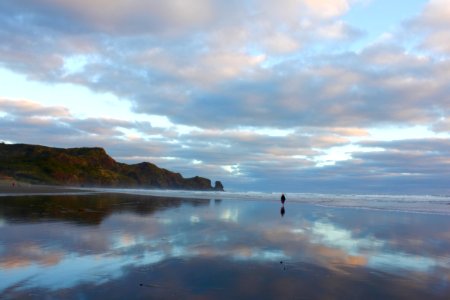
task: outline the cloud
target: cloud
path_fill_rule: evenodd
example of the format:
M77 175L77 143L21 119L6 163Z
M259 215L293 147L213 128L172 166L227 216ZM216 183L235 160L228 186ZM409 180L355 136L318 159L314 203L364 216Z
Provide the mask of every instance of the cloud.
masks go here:
M384 148L384 151L370 152L356 152L352 154L352 159L336 163L335 165L320 168L300 170L292 174L292 190L297 184L297 188L306 188L310 190L320 191L324 185L327 189L338 190L344 193L362 193L366 192L379 193L401 193L412 194L416 193L443 194L450 192L444 183L449 174L449 164L448 155L449 139L417 139L388 142L374 142L360 143L365 146ZM281 183L276 181L270 184L276 185Z
M315 32L334 32L345 25L340 21L334 25L336 16L345 12L346 1L322 2L318 9L316 2L287 0L275 5L268 1L257 3L228 1L225 5L223 1L205 0L190 2L176 0L166 1L119 1L112 6L104 0L70 2L55 0L40 0L31 4L22 0L2 2L2 29L0 36L8 42L0 53L9 67L24 72L31 72L36 79L49 80L61 77L60 70L67 56L81 54L100 56L103 65L111 59L117 64L114 56L120 59L121 50L136 52L147 52L148 48L162 48L173 59L179 56L181 51L189 53L188 60L199 58L211 51L214 56L226 49L229 54L224 53L220 55L234 55L256 49L263 53L280 53L291 52L298 49L300 43L304 46L314 40ZM209 62L207 68L227 61ZM37 35L46 37L38 41L32 37ZM165 32L179 32L178 34L165 36ZM338 36L346 35L343 30ZM33 68L33 63L40 62Z
M130 134L134 131L146 136L163 135L170 136L170 130L154 128L149 122L126 121L117 119L99 118L76 119L67 109L59 107L45 106L31 100L14 100L0 99L0 110L6 114L0 118L0 134L4 140L16 142L23 142L61 147L100 146L113 149L118 149L117 153L113 151L113 155L121 155L125 149L132 149L133 155L148 155L149 152L156 156L164 153L163 149L166 142L156 139L152 143L142 146L142 138L135 139Z
M205 0L192 4L188 10L181 10L179 6L184 4L179 1L168 1L164 4L154 1L145 2L123 1L115 5L105 5L104 1L68 3L64 1L41 1L30 5L22 1L4 3L1 38L8 41L0 50L0 58L6 67L22 72L34 79L53 82L69 82L87 86L96 92L109 92L132 101L137 112L165 115L174 121L190 125L213 126L211 115L217 116L221 126L228 127L238 123L236 119L225 120L224 114L232 111L242 125L259 126L264 119L268 125L278 127L291 126L293 117L311 108L303 99L313 98L318 95L291 89L295 86L301 89L311 84L307 80L308 72L290 70L280 78L278 71L264 69L263 65L270 62L270 54L294 52L312 42L315 31L332 33L336 17L348 10L349 5L345 0L336 2L286 1L282 3L263 2L252 9L232 2L225 8L218 2ZM123 21L128 24L139 23L141 18L156 23L157 32L164 31L165 25L157 23L160 17L171 28L182 28L188 30L176 37L157 37L150 26L141 23L137 28L150 30L146 33L109 30L113 25L120 29ZM199 32L191 31L183 20L189 23L199 22L203 30ZM74 59L81 66L74 69L67 68ZM92 32L80 29L84 26L98 28ZM286 90L269 88L277 85L284 86ZM66 17L60 20L52 18L55 14ZM199 112L187 117L186 110ZM33 38L36 34L46 38L38 40ZM210 29L203 22L214 22ZM229 16L237 19L232 22L227 20ZM211 17L220 12L221 18ZM340 20L337 28L342 28L343 24ZM281 106L272 99L280 99ZM280 28L279 24L286 24L285 28Z
M430 0L426 5L424 9L421 17L423 21L428 24L437 26L446 27L450 24L448 17L450 16L450 10L445 0Z
M311 0L284 0L276 2L265 0L261 2L261 11L272 16L273 17L281 20L284 19L294 23L303 17L323 19L331 19L342 15L349 10L352 1L344 0L331 1L321 0L317 1Z
M12 100L0 94L1 140L47 144L54 146L103 146L115 157L127 162L149 160L189 176L201 175L224 179L237 186L250 183L276 190L283 182L294 188L299 181L306 181L301 186L312 188L319 183L339 189L344 181L365 179L379 187L388 182L434 182L429 189L443 181L433 175L433 167L439 173L439 164L447 166L444 157L434 157L425 149L413 154L403 143L400 149L390 149L395 145L364 142L370 129L383 126L400 127L423 126L446 135L450 109L450 62L447 57L448 11L445 1L430 0L419 15L403 25L403 30L388 33L374 43L356 47L362 32L346 23L345 17L359 1L342 0L332 1L292 0L268 1L151 1L123 0L112 4L104 0L83 1L38 0L33 2L8 0L0 2L0 66L25 75L28 79L52 84L67 83L88 88L97 93L109 93L128 103L140 121L97 117L79 119L66 108L63 94L60 106L47 106L28 100ZM360 149L345 152L346 159L333 166L315 167L331 150L346 147ZM147 115L164 117L171 121L167 128L154 127L150 121L143 121ZM434 139L418 139L417 145L423 143L432 148L442 146ZM431 159L430 170L416 163L415 159ZM285 131L281 136L270 135L271 130ZM368 152L370 148L381 148L383 152Z
M170 116L173 122L204 127L232 127L236 124L251 126L291 127L298 126L327 126L331 125L343 127L370 126L389 124L426 124L439 118L449 107L448 97L443 96L448 89L448 75L444 71L447 62L432 61L419 55L407 53L402 49L383 49L383 47L375 47L358 54L346 54L337 56L312 58L313 62L307 64L293 63L289 66L281 65L269 70L255 69L256 73L248 73L236 79L232 79L212 90L190 90L189 96L183 101L177 101L177 106L168 106L160 101L149 101L150 95L144 99L136 99L136 109L143 112L155 112ZM183 97L183 90L170 89Z
M102 0L70 2L59 0L39 0L32 3L20 0L4 4L9 11L20 11L23 15L41 25L54 27L58 23L63 26L59 30L73 31L74 24L78 32L90 30L115 33L141 33L162 31L167 32L183 30L187 30L201 26L205 26L214 19L215 9L220 7L220 2L211 0L201 0L190 2L175 0L162 2L158 1L140 1L136 0L118 1L113 5L108 1ZM47 19L48 14L58 16L53 20Z
M350 6L350 1L346 0L340 0L331 2L324 0L315 1L313 0L305 0L306 7L312 11L315 15L320 17L325 18L335 17L341 15L349 10Z
M423 191L431 193L448 192L445 182L450 168L449 154L450 145L447 138L437 139L433 138L395 141L363 141L371 136L365 129L344 127L308 127L273 135L263 130L259 133L253 129L235 129L231 130L211 129L198 129L182 133L168 129L154 127L149 123L100 118L77 119L72 117L69 111L56 107L43 106L28 100L7 100L3 99L1 103L6 115L0 118L0 133L3 139L16 142L24 142L64 147L91 146L103 146L113 157L122 162L135 163L143 161L150 161L168 169L182 173L186 177L198 175L220 180L235 189L264 189L268 191L279 190L282 186L285 191L302 190L322 192L325 185L329 191L352 192L383 191L395 193L402 191L418 192ZM317 161L329 148L342 147L355 143L354 138L361 140L355 144L362 148L353 149L348 159L335 164L316 168ZM379 149L375 152L368 152L364 149Z
M9 115L15 115L32 117L34 116L57 117L66 117L70 115L69 110L62 106L58 107L45 107L36 102L31 101L27 100L16 101L5 99L0 98L0 111L8 114Z
M168 116L172 122L204 127L231 127L235 125L280 127L333 125L338 126L372 126L389 123L427 123L448 108L448 101L442 97L448 90L448 75L443 72L442 62L435 62L429 57L408 53L402 46L377 45L367 48L361 54L347 53L326 56L314 53L308 57L295 58L277 63L277 53L301 53L310 46L320 45L319 35L324 40L344 37L347 26L339 17L348 11L353 3L348 1L299 1L287 0L277 4L267 1L252 7L230 3L225 10L218 2L203 0L190 7L202 6L191 15L190 10L180 10L178 5L185 5L178 1L167 1L167 3L126 1L106 6L104 1L68 3L64 1L43 1L29 6L22 1L5 3L3 40L9 41L0 50L5 65L40 80L70 82L87 86L95 91L112 93L133 103L136 112ZM120 28L122 19L128 23L141 17L158 22L151 14L158 14L167 23L185 20L176 14L187 14L186 19L200 20L202 31L192 31L185 23L179 26L188 30L175 38L153 36L153 32L113 32L103 29L89 33L78 31L67 32L49 22L56 11L70 15L69 24L113 24ZM68 62L76 56L83 66L67 74ZM223 18L213 18L210 28L201 22L218 12ZM31 37L38 32L46 38L37 41ZM222 21L229 11L233 22ZM432 4L425 16L435 14ZM151 30L142 23L138 28ZM158 23L157 28L163 31L164 25ZM178 24L170 24L174 29Z
M429 0L425 6L421 14L410 22L423 36L423 40L420 47L442 54L450 55L450 48L447 42L450 37L450 10L447 1L443 0Z
M433 125L433 131L442 132L450 132L450 118L444 118L440 120Z
M288 35L281 32L278 32L274 34L266 37L263 42L265 47L269 52L276 53L288 53L293 52L297 50L301 47L300 41L297 40L293 38Z

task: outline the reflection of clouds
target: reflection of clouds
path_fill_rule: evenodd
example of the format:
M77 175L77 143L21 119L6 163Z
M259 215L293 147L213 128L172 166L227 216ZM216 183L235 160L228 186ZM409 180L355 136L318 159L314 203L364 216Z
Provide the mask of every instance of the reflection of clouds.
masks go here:
M191 247L173 246L169 251L153 250L155 251L146 250L137 257L136 255L126 255L119 253L104 255L66 256L53 265L39 266L31 262L21 265L17 264L12 271L6 271L4 277L9 279L0 283L0 291L17 284L21 283L23 288L43 288L52 291L60 289L69 288L84 283L92 282L98 285L113 280L117 279L124 275L124 271L126 267L140 267L155 264L171 258L208 257L228 257L234 260L259 261L275 261L287 258L283 251L279 250L265 250L255 247L251 248L239 247L235 249L220 249L212 247Z
M342 249L348 253L358 253L362 249L377 249L383 246L383 242L372 237L361 238L357 238L353 237L351 231L339 228L332 224L328 223L319 222L315 222L311 229L312 237L312 242L317 243L323 244Z
M125 234L120 234L114 238L112 239L114 240L113 244L114 244L113 248L120 248L129 247L133 246L137 244L137 237L133 235L127 233Z
M5 289L22 281L27 281L27 282L37 274L44 274L43 270L47 270L59 266L64 260L64 253L58 250L52 250L43 248L37 244L29 243L23 243L14 248L14 251L8 253L10 254L0 257L0 292Z
M352 265L366 265L372 268L379 269L385 271L414 271L427 272L437 266L450 267L449 263L444 260L446 259L414 255L392 249L388 249L385 242L372 237L360 238L353 237L351 231L336 227L335 225L329 223L315 222L311 229L311 242L335 248L342 250L341 256L345 257L345 263ZM334 252L321 247L319 251L322 257L336 257L336 255L329 255Z
M72 287L78 284L92 282L99 284L119 278L123 275L123 268L131 266L139 266L157 263L167 259L167 255L161 251L146 251L138 257L131 255L96 255L74 256L66 256L56 264L43 267L30 262L26 265L17 266L10 271L6 270L5 276L1 276L2 280L7 277L7 282L0 283L0 291L8 287L16 284L22 282L23 288L43 288L53 290Z
M190 218L190 222L193 223L199 223L200 221L200 220L199 216L195 215L192 215Z
M438 263L435 259L431 259L431 258L412 255L409 255L405 253L382 253L371 256L369 260L369 266L379 269L395 269L417 271L425 272L430 270L431 268L436 267Z
M158 219L158 223L160 223L164 225L167 225L172 223L173 221L172 219L168 218L160 218L162 219Z
M120 267L126 266L129 262L118 262L118 257L103 257L99 259L92 255L78 257L67 257L56 265L43 269L33 265L26 269L18 269L8 274L9 280L12 285L26 280L26 288L45 288L50 290L54 290L71 287L83 282L95 282L100 283L106 279L101 277L116 278L120 276Z
M239 214L239 210L237 209L230 209L228 208L223 211L221 215L221 219L225 221L231 222L238 223Z
M289 259L286 255L283 250L276 250L262 249L258 247L254 247L245 245L237 245L233 247L223 247L223 248L211 246L190 247L184 248L177 247L177 253L184 253L183 257L218 257L227 259L231 259L241 261L276 261L282 259Z
M301 226L298 224L288 224L283 226L279 226L274 228L270 226L266 229L263 229L263 234L267 241L271 241L283 249L285 258L288 257L293 261L302 262L313 262L318 265L335 270L340 266L366 266L368 259L364 253L360 253L362 249L383 244L379 241L372 242L370 238L362 239L356 239L352 236L351 232L337 227L330 223L318 222L308 223L302 221Z
M288 259L288 258L284 253L283 251L279 250L264 250L256 248L252 248L254 249L248 249L249 251L234 253L233 258L237 260L256 261L276 261L282 259Z
M31 264L32 261L28 259L24 259L23 257L17 256L13 256L5 259L2 259L2 262L0 264L0 268L3 269L11 269L20 268Z
M40 245L32 243L23 243L14 248L14 252L10 252L10 254L5 256L0 257L0 269L9 269L22 268L29 265L36 264L44 266L49 266L58 264L64 255L61 251L42 248Z
M321 245L316 245L312 247L312 249L314 254L314 258L318 264L328 268L336 269L337 266L363 266L367 265L367 258L363 256L351 255L340 249L333 248Z
M35 243L4 243L5 251L0 254L0 291L19 283L23 289L37 287L53 290L70 287L89 282L95 285L121 278L129 270L163 262L173 258L186 260L210 258L228 262L274 262L282 260L288 263L307 263L337 271L349 266L364 267L393 272L406 271L432 272L434 267L442 267L447 274L450 267L439 257L412 255L392 247L391 240L374 238L370 233L363 234L369 225L362 219L357 221L355 225L344 226L345 222L333 222L335 216L314 215L303 218L306 213L291 206L290 217L282 220L278 217L278 207L240 203L230 201L218 206L186 208L180 213L180 209L161 211L151 217L132 213L112 214L97 227L86 227L65 223L58 223L58 231L54 231L55 226L46 226L42 224L6 224L2 231L11 234L31 233L24 240L35 237ZM268 217L268 209L275 217ZM44 246L52 242L52 248ZM417 239L425 237L420 234Z
M304 234L305 232L305 230L301 228L295 228L291 230L291 233L296 234Z
M349 230L327 221L320 220L309 223L302 223L302 227L298 227L298 224L284 224L276 227L263 225L260 229L267 242L272 242L284 250L285 255L296 261L312 261L321 266L332 269L337 270L342 266L366 266L374 269L396 273L407 271L413 272L417 271L424 272L432 272L434 267L439 266L449 270L450 264L440 257L413 255L392 247L392 240L382 240L369 235L358 237L355 233L361 234L360 228ZM414 243L420 245L417 241L420 237L414 239ZM394 241L401 243L400 239Z
M348 265L357 266L363 266L367 265L367 258L362 256L348 256L346 262Z
M250 247L242 245L235 247L234 251L233 252L235 257L248 258L252 256L253 251L251 250L254 250Z

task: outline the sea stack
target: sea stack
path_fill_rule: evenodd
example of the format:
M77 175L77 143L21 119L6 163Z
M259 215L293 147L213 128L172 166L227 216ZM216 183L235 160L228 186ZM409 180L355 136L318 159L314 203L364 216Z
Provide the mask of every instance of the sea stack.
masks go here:
M216 181L215 184L214 188L212 188L216 191L224 191L224 188L221 182L220 181Z

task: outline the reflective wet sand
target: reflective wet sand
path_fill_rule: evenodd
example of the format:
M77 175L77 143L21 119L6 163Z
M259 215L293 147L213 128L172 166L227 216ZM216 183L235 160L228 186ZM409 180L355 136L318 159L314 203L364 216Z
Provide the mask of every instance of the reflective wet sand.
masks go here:
M0 198L0 298L15 299L276 299L450 299L450 218L444 215L377 211L346 208L331 208L287 202L283 212L278 198L271 202L236 200L163 198L114 194L86 196L42 196L10 197Z

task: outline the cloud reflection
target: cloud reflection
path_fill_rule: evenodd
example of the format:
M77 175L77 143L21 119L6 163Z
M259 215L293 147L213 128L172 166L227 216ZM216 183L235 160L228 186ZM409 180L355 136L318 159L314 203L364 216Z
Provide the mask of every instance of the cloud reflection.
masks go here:
M430 225L435 220L425 215L418 217L411 214L394 213L382 216L379 212L344 209L321 208L299 204L290 204L288 216L279 219L278 203L247 201L222 201L220 207L208 201L199 206L184 202L173 208L162 207L143 214L133 209L143 205L144 198L137 197L129 202L125 212L117 205L98 226L87 226L82 223L41 220L37 223L29 223L26 218L19 223L7 221L0 229L0 280L0 294L8 290L46 289L52 291L76 287L84 284L97 285L120 281L132 272L153 267L164 268L166 262L177 260L173 272L185 262L207 259L233 264L236 272L243 272L241 263L276 267L282 261L289 270L297 270L301 265L310 264L332 272L347 273L348 268L356 268L360 271L376 270L393 274L419 272L424 276L436 276L435 272L440 272L440 277L450 278L449 252L450 240L443 240L436 248L422 252L406 242L410 237L405 234L403 243L400 224L415 217L415 225L410 226L413 233L417 225L423 229L414 238L422 240L447 234ZM5 214L4 206L0 206L0 213ZM391 235L381 234L380 230L384 230ZM372 220L378 220L378 224L373 225ZM151 197L144 201L152 201Z
M341 249L347 253L352 254L358 253L363 249L378 249L383 246L383 242L372 237L356 238L353 237L351 231L336 227L333 224L320 222L315 222L312 227L311 232L311 240L313 243L317 243L325 245L332 247Z

